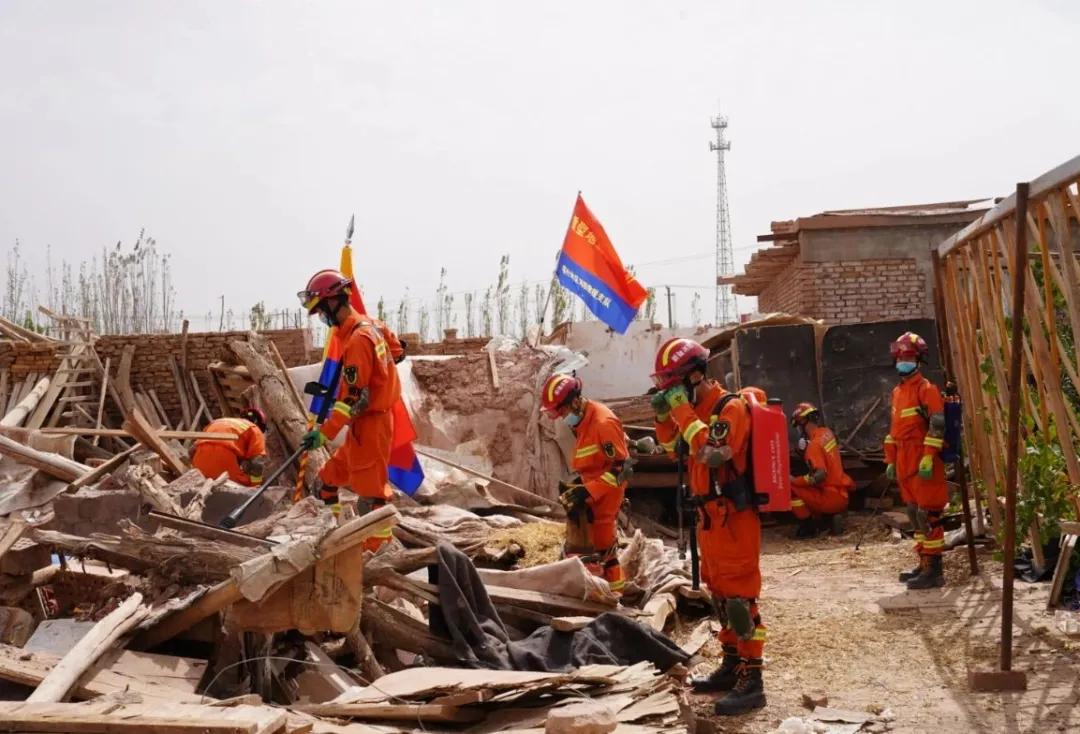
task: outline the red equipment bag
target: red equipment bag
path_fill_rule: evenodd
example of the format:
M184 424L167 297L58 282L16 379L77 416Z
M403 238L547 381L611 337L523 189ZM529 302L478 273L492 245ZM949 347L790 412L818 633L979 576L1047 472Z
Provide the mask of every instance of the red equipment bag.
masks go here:
M788 420L779 399L771 399L762 404L752 393L741 391L750 410L751 420L750 457L753 485L759 501L757 509L762 512L787 512L791 509L790 458Z

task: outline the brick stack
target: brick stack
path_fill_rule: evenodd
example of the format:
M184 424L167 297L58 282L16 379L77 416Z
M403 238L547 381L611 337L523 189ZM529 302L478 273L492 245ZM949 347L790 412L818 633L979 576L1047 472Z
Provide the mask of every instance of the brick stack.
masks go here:
M9 380L24 379L28 374L37 373L42 375L54 372L58 367L64 348L56 343L31 343L2 340L0 344L0 368L5 368L9 370Z
M779 311L818 318L830 324L842 324L912 318L933 317L926 307L926 285L924 275L918 270L914 258L819 262L793 262L759 297L759 312Z

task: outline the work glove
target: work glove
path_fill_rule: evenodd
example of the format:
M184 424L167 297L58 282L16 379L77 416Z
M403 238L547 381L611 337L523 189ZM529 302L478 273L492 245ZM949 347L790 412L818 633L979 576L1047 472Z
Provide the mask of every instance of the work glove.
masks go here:
M920 461L918 471L920 478L925 480L931 478L933 474L933 461L934 457L930 454L925 454Z
M664 391L657 391L650 397L650 404L658 419L665 420L669 412L669 407Z
M629 448L637 454L652 455L658 453L658 447L654 438L650 436L629 442Z
M586 506L589 496L587 489L583 485L578 484L570 486L560 494L560 501L568 513Z
M672 408L689 403L689 396L685 386L680 384L670 388L663 393L668 406Z
M315 450L324 446L327 442L326 436L318 429L312 429L303 435L301 439L301 446L307 451Z
M807 439L804 437L800 437L797 444L799 452L805 452L808 445Z
M895 464L890 463L886 465L885 474L888 479L892 480L896 480L896 471Z

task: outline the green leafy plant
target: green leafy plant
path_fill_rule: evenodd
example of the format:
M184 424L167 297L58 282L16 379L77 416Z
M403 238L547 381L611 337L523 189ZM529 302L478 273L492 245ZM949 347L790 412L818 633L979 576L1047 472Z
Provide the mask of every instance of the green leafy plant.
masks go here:
M1075 519L1075 512L1073 500L1077 489L1069 481L1064 458L1052 425L1047 433L1029 433L1019 460L1020 489L1017 500L1017 528L1028 528L1037 515L1041 518L1040 529L1041 542L1046 542L1060 533L1059 521Z

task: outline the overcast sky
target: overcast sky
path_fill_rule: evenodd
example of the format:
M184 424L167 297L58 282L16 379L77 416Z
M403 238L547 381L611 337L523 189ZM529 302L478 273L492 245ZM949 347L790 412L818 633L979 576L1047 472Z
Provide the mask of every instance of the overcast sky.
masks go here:
M357 265L368 301L430 296L445 265L451 290L482 289L494 280L500 254L509 253L513 282L547 280L579 188L627 263L678 262L638 267L645 285L711 286L716 162L708 149L710 116L721 110L731 119L728 176L737 264L746 261L771 221L835 209L1000 195L1078 153L1080 101L1076 91L1080 4L1069 0L1034 2L514 2L205 2L0 0L0 247L20 241L43 280L44 247L75 263L118 239L130 243L143 226L173 258L180 306L193 315L215 310L222 293L230 307L291 307L311 271L335 264L346 220L357 213Z

